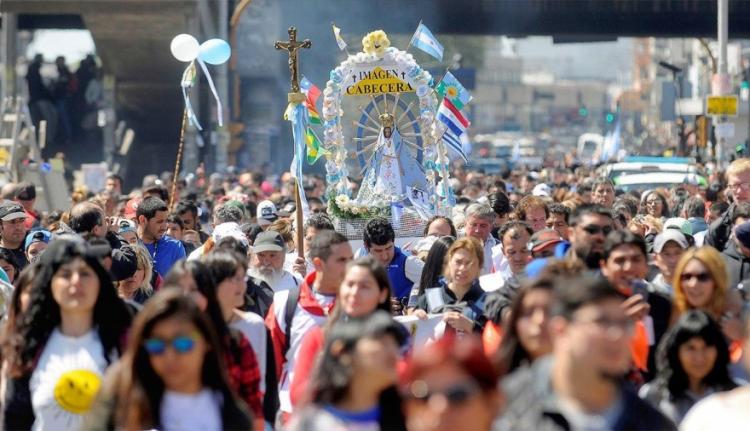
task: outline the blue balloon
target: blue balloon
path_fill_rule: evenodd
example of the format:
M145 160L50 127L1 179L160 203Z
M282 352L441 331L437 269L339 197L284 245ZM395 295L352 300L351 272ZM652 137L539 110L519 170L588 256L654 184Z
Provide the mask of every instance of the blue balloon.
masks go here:
M221 39L209 39L200 45L199 54L198 58L205 62L214 65L219 65L224 63L231 57L231 47L227 42Z

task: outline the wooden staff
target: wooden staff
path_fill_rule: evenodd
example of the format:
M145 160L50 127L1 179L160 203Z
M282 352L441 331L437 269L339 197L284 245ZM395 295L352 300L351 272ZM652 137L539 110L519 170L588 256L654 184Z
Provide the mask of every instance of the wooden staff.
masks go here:
M183 150L184 146L184 137L187 126L188 112L187 107L184 107L180 135L177 155L175 165L172 181L171 193L170 194L169 211L171 214L175 201L176 189L180 167Z
M275 49L285 51L288 55L288 62L290 74L290 93L288 93L288 102L292 105L296 105L305 101L305 95L300 91L299 82L299 58L298 56L299 50L303 48L308 49L311 47L311 42L308 38L301 42L297 40L297 31L295 27L289 27L288 32L289 37L288 41L277 41L274 45ZM297 253L299 257L304 258L304 252L303 211L300 192L302 178L295 178L295 200L296 212L295 210ZM298 160L298 163L304 163L304 160ZM303 139L305 137L298 137Z

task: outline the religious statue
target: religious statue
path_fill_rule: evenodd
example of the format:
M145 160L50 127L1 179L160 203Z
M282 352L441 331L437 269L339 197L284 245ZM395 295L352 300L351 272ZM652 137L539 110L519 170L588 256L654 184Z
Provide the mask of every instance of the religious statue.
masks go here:
M406 149L398 129L395 123L394 115L386 111L378 117L381 123L381 127L376 146L372 163L366 170L357 200L364 203L368 201L375 196L396 202L406 199L407 187L425 189L425 177L423 168L411 155Z

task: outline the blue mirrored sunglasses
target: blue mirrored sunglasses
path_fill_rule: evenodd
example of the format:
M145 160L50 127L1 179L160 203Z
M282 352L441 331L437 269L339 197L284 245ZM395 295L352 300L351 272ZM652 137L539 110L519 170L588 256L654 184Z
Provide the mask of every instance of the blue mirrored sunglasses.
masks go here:
M184 354L192 351L195 346L197 336L185 335L181 335L169 340L165 340L155 337L146 339L144 342L144 349L151 355L159 355L163 354L169 345L177 354Z

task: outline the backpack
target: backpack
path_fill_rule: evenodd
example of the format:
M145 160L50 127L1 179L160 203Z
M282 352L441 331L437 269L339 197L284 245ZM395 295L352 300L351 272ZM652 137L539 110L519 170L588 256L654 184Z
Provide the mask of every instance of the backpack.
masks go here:
M299 301L301 290L299 285L291 289L290 288L285 306L284 316L285 326L285 333L286 341L282 351L284 359L290 347L291 337L291 324Z

